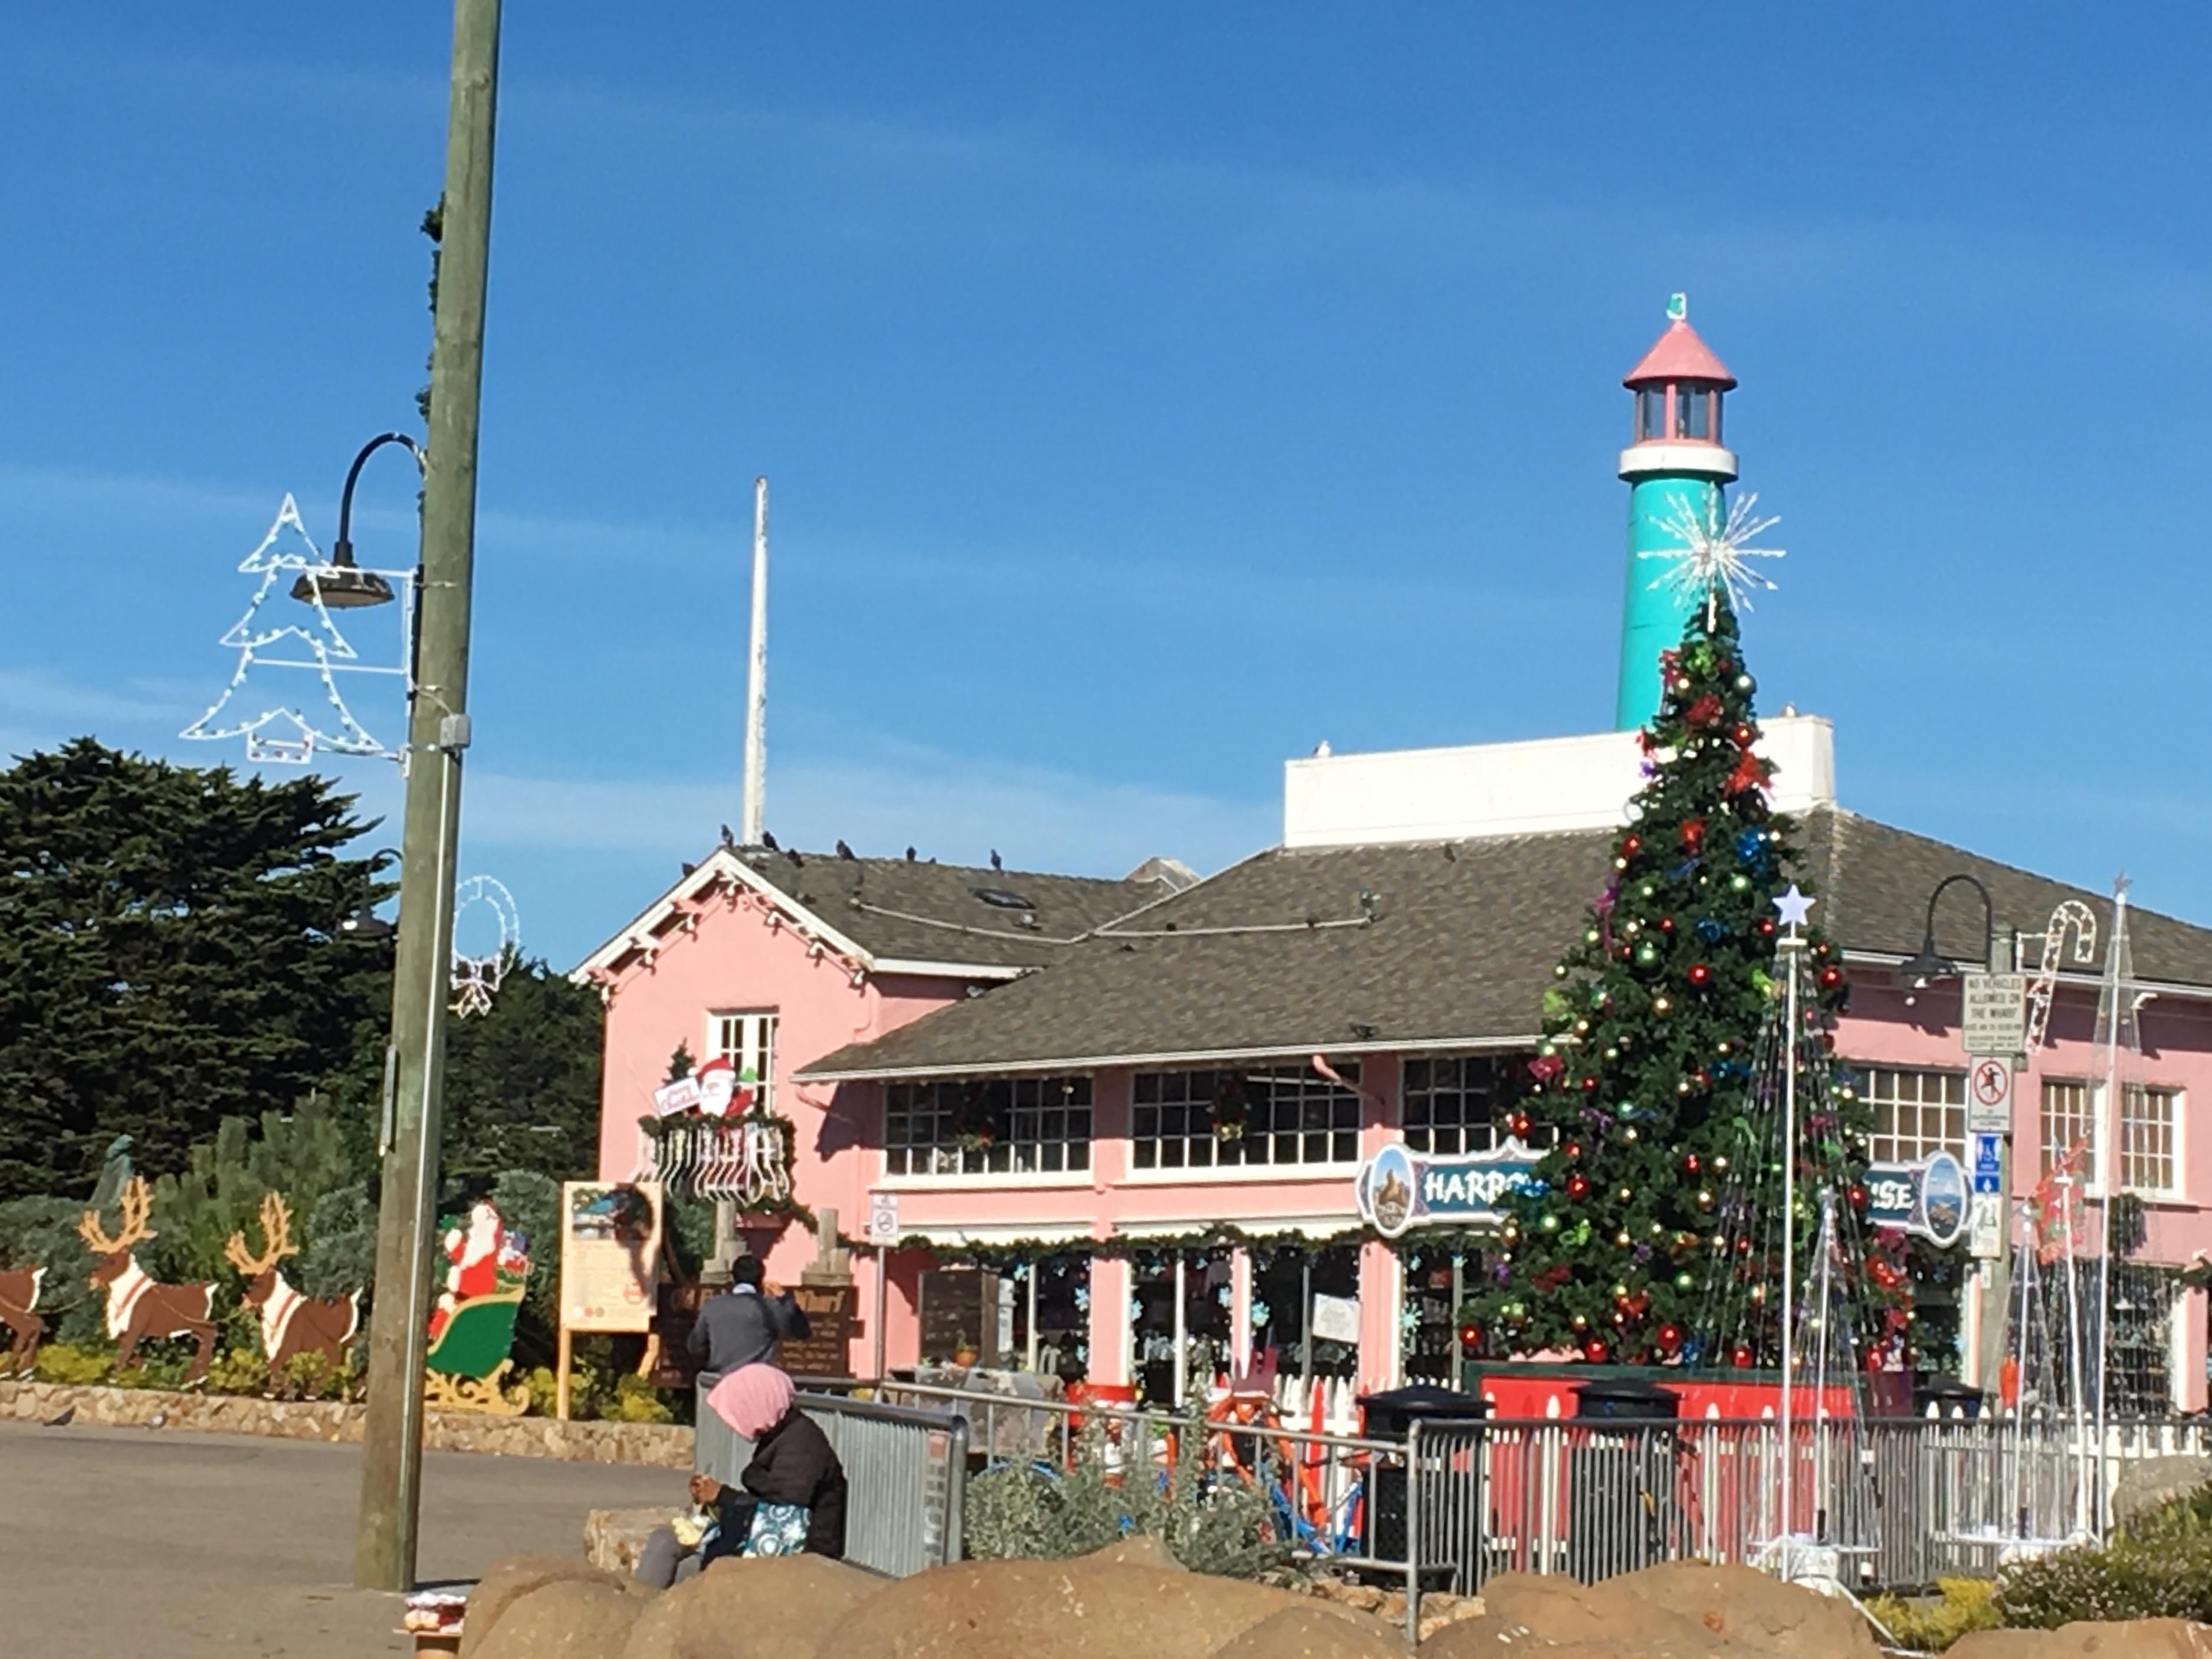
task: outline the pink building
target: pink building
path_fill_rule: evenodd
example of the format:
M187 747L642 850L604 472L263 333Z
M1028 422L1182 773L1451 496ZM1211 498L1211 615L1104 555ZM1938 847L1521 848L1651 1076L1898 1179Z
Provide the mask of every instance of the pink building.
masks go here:
M1680 637L1678 606L1658 606L1637 558L1672 535L1683 489L1717 506L1737 463L1719 444L1718 398L1734 384L1676 310L1662 349L1628 377L1639 421L1620 472L1632 484L1631 601L1620 732L1539 742L1295 760L1286 766L1283 842L1202 882L1159 860L1122 883L721 848L583 965L609 998L601 1174L623 1179L641 1170L637 1127L677 1046L757 1065L798 1129L797 1196L854 1239L865 1324L850 1352L856 1372L947 1358L957 1347L1158 1399L1182 1398L1255 1360L1370 1386L1462 1377L1455 1312L1480 1234L1416 1229L1393 1241L1363 1224L1354 1185L1363 1162L1395 1144L1433 1157L1504 1152L1553 969L1609 872L1613 838L1642 779L1635 725L1656 698L1656 647ZM2113 1395L2123 1411L2205 1404L2206 1297L2179 1274L2212 1253L2212 1136L2190 1133L2191 1101L2212 1097L2212 931L2135 909L2130 933L2142 1043L2122 1054L2112 1091L2094 1042L2102 946L2077 959L2063 914L2106 927L2111 902L1844 811L1828 722L1787 712L1765 726L1776 807L1796 816L1820 922L1842 947L1853 995L1837 1045L1875 1109L1875 1159L1903 1167L1974 1155L1956 973L1917 969L1935 894L1933 949L1977 969L1996 946L2037 967L2055 926L2069 951L2051 977L2049 1027L2016 1079L2010 1110L2011 1196L2029 1197L2054 1156L2087 1142L2094 1200L2114 1172L2146 1219L2113 1306ZM1996 1273L1960 1243L1956 1303L1925 1302L1926 1330L1960 1322L1955 1361L1930 1338L1924 1364L1994 1387ZM815 1252L803 1228L777 1227L760 1240L774 1273L790 1278Z

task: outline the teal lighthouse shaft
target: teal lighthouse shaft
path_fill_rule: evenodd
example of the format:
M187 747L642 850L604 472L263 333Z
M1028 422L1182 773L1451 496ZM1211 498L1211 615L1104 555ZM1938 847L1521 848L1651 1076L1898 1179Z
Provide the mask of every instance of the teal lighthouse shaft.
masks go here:
M1725 520L1724 489L1737 476L1737 458L1722 442L1722 398L1738 383L1687 322L1686 297L1677 294L1668 306L1669 327L1622 383L1634 394L1633 442L1620 454L1619 474L1631 487L1628 564L1615 723L1622 730L1644 726L1656 713L1661 704L1661 653L1678 644L1693 598L1666 582L1667 561L1641 556L1680 550L1683 539L1667 525L1686 513L1714 526Z

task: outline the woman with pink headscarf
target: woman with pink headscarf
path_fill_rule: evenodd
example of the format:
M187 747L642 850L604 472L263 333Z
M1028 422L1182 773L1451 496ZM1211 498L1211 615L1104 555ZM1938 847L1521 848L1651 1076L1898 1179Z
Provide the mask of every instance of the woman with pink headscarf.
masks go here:
M811 1553L843 1557L847 1481L841 1462L821 1429L799 1408L790 1376L774 1365L756 1363L729 1372L708 1391L708 1407L755 1449L736 1487L727 1487L702 1474L690 1478L692 1501L714 1516L702 1535L687 1540L674 1526L655 1529L641 1550L636 1577L656 1588L665 1588L686 1570L696 1571L723 1556Z

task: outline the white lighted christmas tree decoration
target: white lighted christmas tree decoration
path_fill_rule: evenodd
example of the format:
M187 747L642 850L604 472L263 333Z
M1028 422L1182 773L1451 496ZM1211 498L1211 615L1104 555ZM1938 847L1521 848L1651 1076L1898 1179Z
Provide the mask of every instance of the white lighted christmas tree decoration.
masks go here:
M455 938L451 971L452 1011L459 1017L489 1013L508 966L521 947L519 914L510 891L495 878L477 874L465 880L456 894ZM458 944L461 916L479 904L490 911L499 929L495 948L488 954L464 955Z
M1752 590L1772 590L1776 585L1747 562L1753 559L1778 559L1786 556L1784 550L1756 547L1751 544L1779 522L1778 517L1756 514L1757 494L1748 494L1727 502L1724 514L1718 492L1709 492L1701 504L1680 495L1668 498L1669 511L1659 519L1658 526L1679 543L1680 547L1640 550L1638 558L1663 560L1668 568L1650 585L1655 588L1664 586L1706 604L1710 629L1717 594L1724 592L1732 607L1748 611Z
M288 492L265 537L237 568L262 579L245 613L218 642L239 653L231 681L216 702L179 735L201 741L243 738L249 761L304 765L319 751L394 758L398 756L357 720L337 687L337 675L350 673L408 677L408 668L365 663L334 622L317 582L306 582L301 621L263 608L273 592L285 599L300 575L332 568L306 531L293 496ZM312 715L295 702L270 702L247 687L256 668L264 672L255 684L268 685L266 676L282 671L313 672L319 683L323 711ZM412 573L387 573L403 595L401 638L405 639L412 611Z

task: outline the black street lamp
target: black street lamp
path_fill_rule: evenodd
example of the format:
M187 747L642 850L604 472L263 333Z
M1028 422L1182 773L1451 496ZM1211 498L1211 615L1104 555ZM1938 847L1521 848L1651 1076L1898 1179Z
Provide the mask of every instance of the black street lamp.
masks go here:
M399 432L387 432L369 441L356 455L348 472L342 491L337 533L328 567L302 572L292 589L292 598L305 604L318 600L327 609L365 608L393 601L395 595L390 582L381 574L358 568L350 536L350 517L356 482L368 457L383 446L395 443L406 448L414 458L420 471L424 465L422 451L412 439Z
M349 939L357 941L379 941L390 938L395 931L395 925L376 915L373 905L366 904L337 923L337 931ZM370 872L373 876L386 861L399 861L403 856L398 849L382 848L371 854L368 861Z
M1923 941L1917 953L1900 964L1899 971L1911 981L1906 1000L1911 1005L1915 993L1926 988L1932 980L1955 975L1960 972L1959 965L1937 950L1933 929L1936 906L1943 892L1955 884L1963 883L1972 887L1980 898L1984 909L1984 938L1994 940L1996 932L1993 903L1986 887L1974 877L1962 872L1945 877L1933 890L1928 902Z

